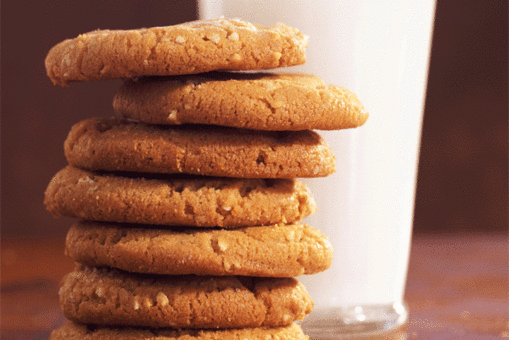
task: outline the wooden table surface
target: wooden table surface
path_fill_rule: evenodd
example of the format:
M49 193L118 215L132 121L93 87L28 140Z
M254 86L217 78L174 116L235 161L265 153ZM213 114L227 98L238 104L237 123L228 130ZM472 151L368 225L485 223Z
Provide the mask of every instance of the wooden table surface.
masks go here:
M403 328L393 333L373 337L369 339L497 339L509 338L508 311L508 234L489 235L485 234L464 234L460 235L414 235L407 282L406 301L410 310L409 321ZM59 280L74 267L73 262L63 255L63 240L19 240L15 241L2 241L1 256L2 267L1 286L1 339L48 339L50 331L66 321L59 310L58 298Z

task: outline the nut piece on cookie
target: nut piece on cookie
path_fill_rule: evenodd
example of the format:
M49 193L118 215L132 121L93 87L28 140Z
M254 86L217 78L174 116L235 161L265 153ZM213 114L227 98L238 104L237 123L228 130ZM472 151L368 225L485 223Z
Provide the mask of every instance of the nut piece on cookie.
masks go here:
M356 95L343 87L326 84L321 78L308 74L284 73L261 73L211 72L198 75L171 77L149 77L126 81L114 97L113 107L119 117L132 118L151 124L209 124L260 130L303 130L307 129L332 130L358 127L366 122L368 114Z
M296 29L280 24L268 27L253 24L237 19L218 18L213 20L197 21L172 26L147 28L131 30L98 30L83 34L73 39L66 40L54 46L49 52L45 61L47 74L54 84L66 86L71 82L124 78L143 76L192 74L217 70L254 70L303 64L306 60L305 53L309 38Z

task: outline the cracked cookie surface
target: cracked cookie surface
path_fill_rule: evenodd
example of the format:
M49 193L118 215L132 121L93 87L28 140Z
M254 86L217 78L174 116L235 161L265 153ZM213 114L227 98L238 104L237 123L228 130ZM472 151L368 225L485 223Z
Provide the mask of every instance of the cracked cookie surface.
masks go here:
M50 340L157 340L238 340L242 339L257 340L309 340L309 337L304 334L300 326L294 323L284 327L264 327L233 329L209 330L177 329L153 329L128 327L124 328L104 327L99 327L68 322L63 326L51 333Z
M211 176L246 178L281 178L322 177L332 174L335 170L335 158L325 140L313 131L261 131L202 125L162 126L149 125L128 120L112 118L92 118L77 123L72 127L64 144L64 151L69 164L91 170L120 171L130 171L152 173L184 173Z
M199 328L235 328L268 326L272 327L289 325L296 320L301 320L312 311L313 303L303 285L293 278L259 278L241 277L177 276L145 275L134 274L106 268L93 268L79 265L63 279L60 290L60 302L64 315L70 320L81 323L107 326L124 325L146 327Z
M358 127L367 121L368 114L355 94L345 88L327 84L319 77L307 74L283 73L250 73L212 72L193 76L167 77L150 77L133 80L127 80L114 97L113 106L118 116L137 119L152 124L210 124L260 130L333 130Z
M216 178L200 176L180 176L124 173L120 174L92 172L68 166L55 175L46 189L44 202L48 210L57 216L65 216L97 221L182 226L217 227L229 228L280 223L288 223L302 219L316 210L316 206L307 187L301 181L281 179L250 179Z
M331 264L333 251L327 237L318 230L307 225L299 224L246 227L228 230L221 229L181 228L174 230L153 229L149 226L128 225L92 222L78 222L70 228L66 240L66 254L76 261L89 266L105 266L117 268L131 272L172 275L189 274L223 276L234 275L264 277L289 277L307 274L313 274L326 270Z
M131 30L98 30L82 34L73 39L67 39L56 45L50 50L45 60L46 72L54 84L66 86L71 82L135 77L142 76L192 74L217 70L254 70L303 64L306 60L305 53L309 38L296 29L282 24L266 27L256 25L237 19L228 19L220 18L211 20L190 22L172 26L147 28Z

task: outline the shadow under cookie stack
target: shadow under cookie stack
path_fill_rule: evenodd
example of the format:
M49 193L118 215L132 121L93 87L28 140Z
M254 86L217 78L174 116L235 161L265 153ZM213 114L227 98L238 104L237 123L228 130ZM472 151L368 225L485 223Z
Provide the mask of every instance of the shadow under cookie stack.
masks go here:
M68 166L55 175L45 192L45 206L54 214L79 218L66 235L66 254L76 261L76 269L61 280L60 305L69 322L52 333L51 339L307 339L296 322L311 312L313 304L303 285L292 277L324 271L332 261L332 249L325 236L318 230L298 222L317 209L306 186L295 178L323 177L333 173L335 159L326 143L313 129L332 130L361 126L368 116L354 94L343 88L326 84L318 77L303 74L242 72L304 64L307 38L297 30L281 24L268 28L256 26L239 20L218 19L171 26L127 31L97 30L60 43L51 50L46 59L47 74L55 84L66 86L71 82L122 78L126 80L112 101L117 118L90 118L73 126L64 145Z

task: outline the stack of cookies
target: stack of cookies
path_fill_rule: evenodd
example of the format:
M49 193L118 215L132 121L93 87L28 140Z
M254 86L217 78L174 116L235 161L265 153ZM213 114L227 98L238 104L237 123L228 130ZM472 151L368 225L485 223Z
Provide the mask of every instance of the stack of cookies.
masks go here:
M312 311L313 303L302 284L292 277L323 271L330 266L333 251L325 236L318 230L298 222L315 211L316 207L309 191L296 177L324 177L334 172L334 157L326 143L313 129L341 129L362 125L368 116L354 94L345 89L329 85L313 75L251 72L238 72L304 64L307 38L297 30L281 24L267 28L241 21L222 19L193 22L175 26L126 31L98 30L57 44L46 57L47 74L55 84L66 86L71 82L120 78L126 79L113 101L116 118L90 118L73 126L64 145L68 166L55 175L45 193L45 207L54 214L79 218L71 228L66 239L66 254L76 261L76 269L61 280L60 299L62 309L69 322L51 335L55 339L307 339L296 322Z

